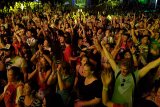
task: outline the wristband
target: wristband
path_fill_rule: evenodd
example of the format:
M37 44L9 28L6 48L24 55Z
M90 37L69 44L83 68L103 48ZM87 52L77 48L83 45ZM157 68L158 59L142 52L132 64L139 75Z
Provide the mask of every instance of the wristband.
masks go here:
M104 92L105 91L108 91L108 87L103 87Z

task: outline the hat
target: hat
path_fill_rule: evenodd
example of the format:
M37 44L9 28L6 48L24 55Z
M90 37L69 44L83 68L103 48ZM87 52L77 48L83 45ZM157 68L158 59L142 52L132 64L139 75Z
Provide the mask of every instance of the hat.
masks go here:
M6 44L6 46L0 49L1 50L5 51L9 51L10 49L10 51L14 50L14 47L10 44Z

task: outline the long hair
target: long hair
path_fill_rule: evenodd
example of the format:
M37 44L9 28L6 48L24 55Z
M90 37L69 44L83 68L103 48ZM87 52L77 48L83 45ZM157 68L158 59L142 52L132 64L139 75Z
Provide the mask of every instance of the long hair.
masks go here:
M13 66L10 68L8 69L11 70L12 70L14 76L16 81L23 81L24 79L23 74L20 69L19 67Z

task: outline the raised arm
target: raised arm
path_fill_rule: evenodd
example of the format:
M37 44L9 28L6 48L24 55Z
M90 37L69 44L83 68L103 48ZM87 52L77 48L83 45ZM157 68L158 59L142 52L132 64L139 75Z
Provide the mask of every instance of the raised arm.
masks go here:
M109 101L108 96L108 88L110 83L112 79L112 77L111 73L107 72L105 72L103 71L101 75L101 79L103 84L102 97L102 101L103 105L107 106L108 107L113 107L113 102Z
M118 40L115 47L112 51L111 54L115 60L115 58L120 49L120 45L122 36L122 32L124 31L120 31L118 35L119 35Z
M49 85L54 84L57 77L56 71L57 73L57 71L55 67L55 63L52 62L52 70L51 74L48 79L47 81L47 85Z
M141 69L139 71L139 77L140 79L146 75L151 69L157 67L159 64L160 66L160 56L159 58L151 62L145 66Z
M64 90L65 89L69 89L71 87L71 83L70 82L66 80L65 82L62 78L64 74L62 74L63 70L63 67L62 69L60 64L57 69L57 73L58 83L60 91ZM65 72L66 72L66 71L65 70ZM69 78L70 78L70 77L69 76Z
M105 54L105 57L109 60L109 64L110 63L112 68L114 71L115 73L117 70L118 66L115 61L112 55L111 56L111 52L110 54L109 52L105 47L103 41L101 43L103 50Z
M134 21L132 21L131 23L130 21L131 29L131 35L134 43L137 44L138 42L138 41L135 35L134 25Z

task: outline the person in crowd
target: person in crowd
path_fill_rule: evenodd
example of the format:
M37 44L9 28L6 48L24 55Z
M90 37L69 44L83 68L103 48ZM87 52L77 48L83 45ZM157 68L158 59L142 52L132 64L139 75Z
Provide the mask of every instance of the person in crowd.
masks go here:
M120 66L117 65L115 61L112 57L112 56L105 47L103 43L102 41L101 45L102 43L103 51L104 51L106 56L109 61L109 63L110 63L113 70L114 70L116 79L115 84L114 90L112 98L111 102L112 100L114 103L123 104L127 105L128 107L132 107L133 103L133 99L134 99L133 95L135 84L148 73L151 69L156 67L160 64L159 61L160 63L160 58L157 59L152 62L151 62L141 69L134 72L130 69L132 65L132 64L128 62L130 61L126 59L122 60ZM121 97L121 99L118 98ZM118 78L117 76L118 74Z
M4 62L2 62L6 65L6 69L8 69L13 66L19 67L21 70L22 75L23 73L23 77L22 77L25 82L27 79L27 65L26 60L22 57L18 55L15 54L15 49L11 44L7 44L3 49L4 49Z
M86 63L84 66L83 71L84 72L83 75L85 78L83 82L81 89L80 87L78 99L75 100L74 107L92 106L96 106L99 107L101 104L101 96L102 88L102 84L100 80L94 76L94 72L93 69L92 69L90 64Z
M18 102L17 107L42 107L42 103L36 96L36 90L37 92L36 88L37 90L36 84L31 81L27 81L26 83L25 81L24 88L23 95L19 97L19 98Z
M160 52L160 24L159 15L155 12L141 12L134 9L138 8L131 9L125 6L125 11L121 11L121 9L113 9L113 7L108 7L103 11L98 8L92 10L78 11L74 9L70 11L66 10L62 5L53 6L49 3L40 3L38 8L34 8L34 11L28 10L30 8L25 8L20 11L8 12L0 16L0 72L0 89L1 95L7 82L7 70L14 66L19 67L23 76L20 73L20 77L24 78L24 81L18 82L16 83L24 83L28 80L33 80L39 89L38 94L42 99L42 106L52 107L59 102L63 102L61 106L67 106L66 100L70 100L69 102L76 106L98 106L101 102L101 98L104 105L109 106L126 106L130 107L136 101L134 96L136 92L134 87L137 87L139 97L143 97L148 91L149 93L153 83L159 79L159 71L158 67ZM111 73L112 79L106 86L103 82L103 92L101 89L100 80L100 74L106 81L111 79L109 75L104 73ZM72 97L75 102L71 101L72 96L75 89L79 98L77 101L77 97ZM152 101L143 101L136 106L143 106L145 102L149 105ZM18 99L21 94L18 94L15 102L18 103ZM92 88L92 85L95 85L92 92L88 88ZM67 62L67 67L63 66L63 62ZM71 68L72 73L70 75L68 68ZM93 68L90 66L89 62L93 64ZM102 41L103 45L99 45ZM102 91L102 97L100 93L98 93ZM73 77L76 79L72 81ZM113 96L112 94L111 90L113 90ZM146 88L145 83L147 83ZM29 105L30 102L26 104Z
M109 87L112 80L112 74L111 73L107 71L108 72L102 71L101 75L101 79L103 84L102 97L102 102L104 106L109 107L128 107L122 104L117 104L113 102L110 100L109 99L109 94L108 90L109 92Z
M4 100L5 104L6 107L16 107L17 103L17 102L19 98L22 94L23 90L23 85L20 81L20 69L17 67L12 66L11 68L7 70L7 82L8 82L6 86L5 85L4 90L0 97L0 101Z
M85 79L83 75L84 70L83 72L84 69L84 65L87 63L89 63L89 60L87 56L82 56L81 59L81 63L79 63L81 64L77 63L76 68L76 74L74 84L74 88L78 89L76 88L80 89L82 87L84 79Z
M158 107L160 106L160 83L159 85L160 79L159 81L158 79L157 84L154 88L154 91L149 94L150 95L146 97L146 99L151 101L155 103Z
M38 85L39 90L38 95L41 99L43 99L45 95L47 87L47 81L49 77L49 76L51 73L51 65L52 61L51 60L47 55L43 53L43 49L41 45L39 45L39 50L32 56L31 60L34 64L35 62L36 68L32 72L28 74L28 80L34 80L32 79L36 78L35 80Z

